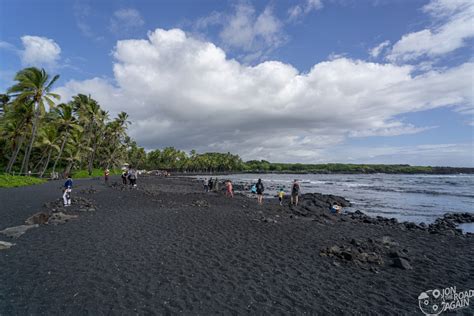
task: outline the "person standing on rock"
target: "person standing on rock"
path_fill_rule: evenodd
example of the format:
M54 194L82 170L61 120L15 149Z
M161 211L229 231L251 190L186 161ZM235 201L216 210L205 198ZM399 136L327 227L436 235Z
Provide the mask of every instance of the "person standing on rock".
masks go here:
M63 200L65 208L71 205L71 194L73 183L71 176L72 175L68 175L67 179L64 185Z
M261 179L259 178L257 183L256 185L257 199L259 205L263 204L263 198L264 186Z
M292 204L296 206L298 205L298 202L300 189L299 182L298 184L297 179L295 179L292 186L291 197L291 204Z

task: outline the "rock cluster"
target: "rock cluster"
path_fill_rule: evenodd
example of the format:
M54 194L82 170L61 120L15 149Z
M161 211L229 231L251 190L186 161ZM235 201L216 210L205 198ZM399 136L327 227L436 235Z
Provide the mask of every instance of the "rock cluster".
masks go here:
M40 226L36 224L33 225L21 225L7 228L1 231L0 232L2 234L8 237L13 238L17 238L24 234L27 230L38 227Z
M290 205L290 210L294 215L306 217L309 216L313 217L317 217L330 218L331 216L330 209L334 202L338 203L341 207L347 207L351 205L349 201L341 197L333 195L326 195L318 193L310 193L304 194L300 197L300 202L298 206L294 206Z
M387 226L397 226L401 230L420 230L428 232L432 234L455 235L462 235L462 230L457 228L457 224L468 223L474 223L474 214L468 213L448 213L437 219L434 223L427 225L424 223L417 224L412 222L399 222L394 218L387 218L379 216L375 217L371 217L358 210L355 212L346 214L352 220L368 224Z
M399 250L399 243L393 240L389 236L385 236L377 240L369 239L364 241L353 239L348 244L339 246L336 245L322 249L320 252L320 256L332 258L345 263L354 264L362 268L377 272L376 266L384 266L386 262L391 262L391 266L407 270L411 270L410 260L408 257L408 251L405 249Z
M207 202L209 201L203 200L197 200L190 204L195 207L208 207L211 205Z
M96 210L96 208L94 204L88 199L82 197L74 196L73 195L70 210L84 212L92 212ZM63 211L66 209L64 208L62 199L57 199L57 200L50 202L44 204L44 207L50 210L54 213L55 212Z

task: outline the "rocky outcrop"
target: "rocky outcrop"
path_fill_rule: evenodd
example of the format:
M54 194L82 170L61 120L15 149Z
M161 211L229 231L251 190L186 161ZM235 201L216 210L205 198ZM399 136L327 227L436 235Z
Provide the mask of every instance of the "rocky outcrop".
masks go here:
M72 219L78 218L78 216L76 215L69 215L62 212L55 212L57 213L52 213L52 215L50 216L48 221L47 224L57 225L61 224L65 224L68 221Z
M15 238L17 238L24 234L24 233L30 229L35 228L40 226L37 224L33 224L35 225L23 225L12 227L7 228L1 231L0 232L2 234L8 237Z
M5 250L10 248L14 246L16 244L12 243L3 241L0 241L0 250Z
M340 262L348 264L353 264L362 268L377 272L376 266L383 266L387 263L391 263L390 266L406 270L411 270L412 268L408 254L408 250L400 248L400 244L389 236L383 236L382 238L374 240L374 239L361 240L353 239L348 244L340 245L341 246L336 245L322 249L320 252L320 256L332 258Z

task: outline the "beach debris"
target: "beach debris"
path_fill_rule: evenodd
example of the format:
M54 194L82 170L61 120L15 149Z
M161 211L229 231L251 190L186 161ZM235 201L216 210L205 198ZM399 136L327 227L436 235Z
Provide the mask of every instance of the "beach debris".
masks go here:
M38 223L33 225L23 225L12 227L7 228L1 231L0 232L2 234L12 238L17 238L24 234L27 230L34 228L39 227Z
M59 224L63 224L72 219L78 218L78 216L76 215L69 215L62 212L56 212L58 213L53 213L50 217L47 223L48 224L58 225Z
M31 216L26 220L25 219L25 224L30 225L38 224L41 225L47 223L48 220L50 216L51 215L45 212L39 212Z
M191 205L197 207L210 207L210 203L209 205L208 201L204 200L198 200L194 201Z
M0 250L5 250L10 248L16 244L8 242L2 241L0 241Z

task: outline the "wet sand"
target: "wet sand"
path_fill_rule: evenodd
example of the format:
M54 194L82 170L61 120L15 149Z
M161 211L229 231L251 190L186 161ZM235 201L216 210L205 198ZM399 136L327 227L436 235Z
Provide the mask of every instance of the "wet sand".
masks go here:
M230 200L221 193L204 193L201 184L191 179L175 178L141 177L135 190L116 185L106 186L100 179L75 181L73 196L89 200L96 211L81 212L78 205L64 211L79 216L63 225L41 225L14 239L0 235L0 241L15 242L15 247L0 251L0 315L33 314L184 314L203 315L217 314L318 315L422 315L418 305L418 295L426 290L456 286L459 291L474 289L474 239L470 236L450 234L434 234L422 229L404 229L402 225L390 225L356 219L349 216L297 216L302 211L279 206L275 199L265 199L264 206L258 206L256 200L240 195ZM51 211L60 195L61 182L50 182L43 185L1 190L0 229L23 224L26 218L40 211ZM384 264L360 262L350 258L346 260L323 252L333 246L346 247L358 244L359 251L369 244L378 252ZM412 269L406 270L392 266L389 252L404 252ZM474 297L470 308L457 312L471 316L474 312ZM381 240L389 240L394 246L384 244Z

